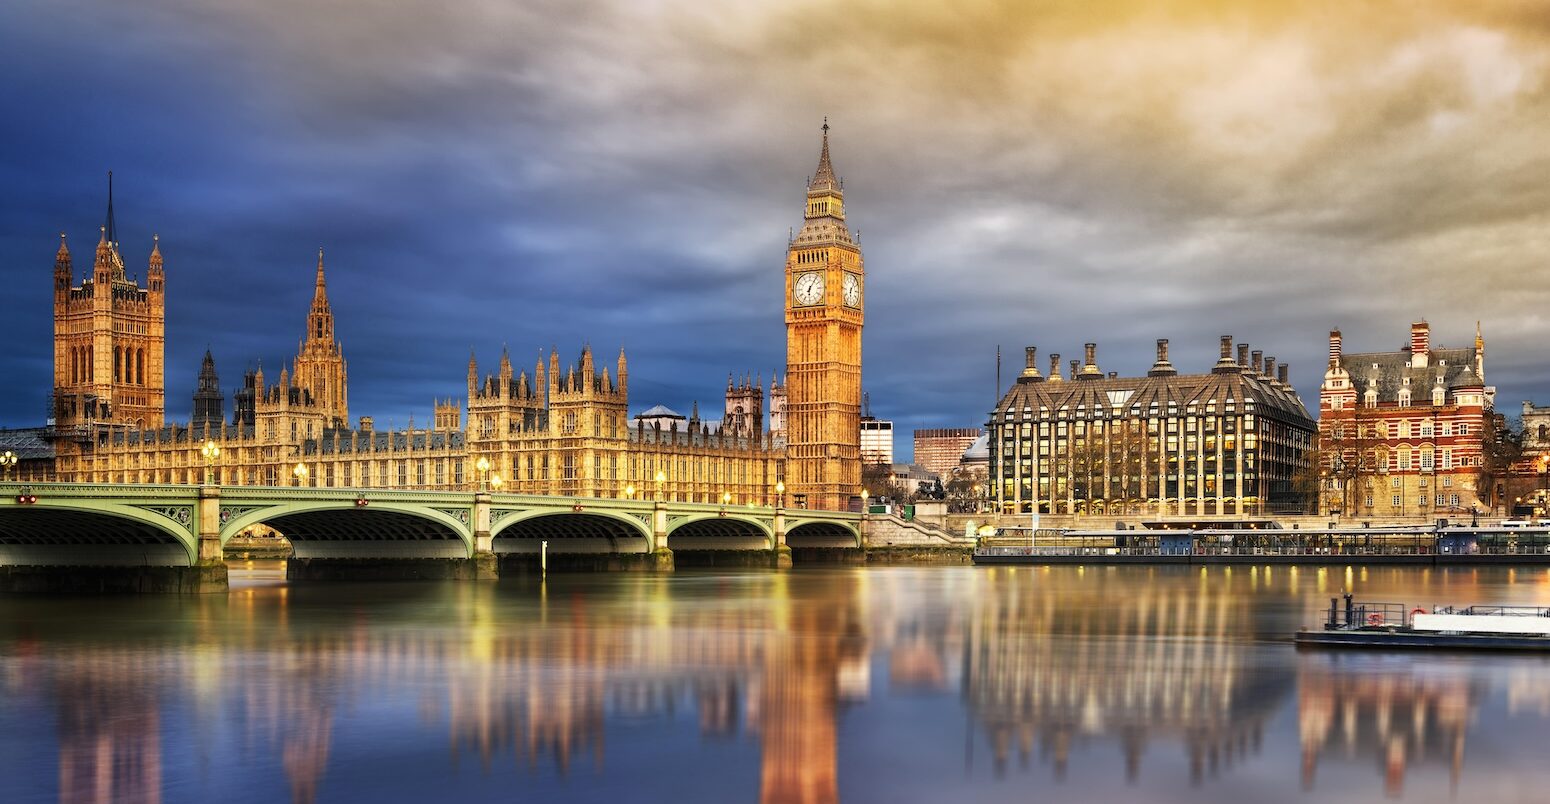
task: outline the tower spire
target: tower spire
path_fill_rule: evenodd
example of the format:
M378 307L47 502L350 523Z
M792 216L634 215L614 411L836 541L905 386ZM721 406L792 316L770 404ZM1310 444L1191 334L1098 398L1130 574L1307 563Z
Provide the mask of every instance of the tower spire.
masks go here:
M108 171L108 200L104 231L104 237L105 241L111 244L116 244L117 240L113 206L113 193L112 170Z
M324 306L327 307L326 290L326 285L324 265L324 250L320 247L318 253L318 259L316 271L314 303L315 306L320 303Z
M830 127L825 116L822 128L822 141L820 159L817 169L809 184L809 192L820 191L836 191L840 189L831 164L828 137Z

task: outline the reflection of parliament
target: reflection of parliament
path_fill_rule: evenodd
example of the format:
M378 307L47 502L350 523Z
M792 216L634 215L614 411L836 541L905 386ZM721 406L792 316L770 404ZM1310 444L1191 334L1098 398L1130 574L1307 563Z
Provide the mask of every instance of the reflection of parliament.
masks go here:
M785 381L729 380L720 421L676 414L660 406L629 418L628 369L623 349L612 367L584 347L575 364L552 352L529 370L516 371L504 352L497 373L482 375L472 355L467 366L466 406L454 400L436 401L430 427L378 430L369 416L350 427L345 360L328 299L321 250L304 338L291 365L268 377L261 367L246 373L228 422L212 356L206 352L188 426L165 423L165 288L160 243L152 248L144 287L126 275L110 201L90 275L76 285L71 254L62 235L54 270L54 388L47 437L53 449L52 468L33 465L32 479L105 483L199 483L208 467L200 449L210 440L221 449L211 469L221 484L464 489L487 479L505 492L606 497L657 494L668 500L774 505L781 482L788 503L826 509L847 508L860 488L859 436L863 261L845 222L842 185L831 167L826 123L820 160L806 192L805 224L789 242L785 274L787 357ZM480 458L489 459L488 479L474 469Z

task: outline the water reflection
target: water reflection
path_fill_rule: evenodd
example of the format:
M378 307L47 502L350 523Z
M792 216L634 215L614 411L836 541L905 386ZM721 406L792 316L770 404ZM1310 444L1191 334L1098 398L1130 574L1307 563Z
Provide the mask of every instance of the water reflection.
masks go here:
M1142 583L1121 597L1103 585L1077 589L992 583L974 610L969 649L966 698L972 717L983 726L992 749L995 773L1003 773L1013 749L1025 769L1034 753L1052 765L1056 780L1064 779L1071 751L1078 745L1112 738L1123 756L1125 780L1136 783L1148 742L1161 738L1182 743L1189 758L1190 780L1194 785L1231 767L1247 754L1261 751L1264 723L1292 690L1292 674L1264 646L1253 643L1256 609L1227 587Z
M1467 667L1450 660L1411 656L1313 653L1300 658L1298 722L1302 746L1302 777L1304 789L1313 789L1320 757L1328 755L1344 759L1376 759L1382 770L1386 794L1398 797L1403 791L1407 768L1413 763L1438 762L1447 765L1451 791L1456 792L1464 761L1466 737L1478 699L1487 691L1483 680L1470 677Z
M516 788L533 800L839 802L939 800L1086 800L1149 796L1228 801L1344 791L1354 798L1475 796L1510 801L1550 782L1533 758L1550 714L1544 660L1528 658L1297 654L1283 639L1338 587L1323 573L1128 570L1017 572L942 569L558 578L548 584L256 585L210 600L0 600L0 776L7 801L376 801L506 797ZM1505 603L1543 597L1544 575L1385 573L1348 579L1377 593L1447 595L1470 589ZM1434 770L1451 784L1429 786L1414 779Z

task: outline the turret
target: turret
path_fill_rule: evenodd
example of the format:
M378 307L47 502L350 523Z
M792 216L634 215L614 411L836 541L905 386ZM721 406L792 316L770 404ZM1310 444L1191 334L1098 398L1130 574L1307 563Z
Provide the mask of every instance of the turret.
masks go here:
M56 304L67 299L73 276L72 262L71 255L66 243L66 234L61 231L59 248L56 253L56 259L54 271L54 287Z
M153 295L161 295L164 291L164 273L163 258L159 248L159 234L153 234L153 248L148 260L147 283L149 292Z
M476 396L477 376L477 367L476 358L473 350L471 348L470 357L468 363L467 380L468 398L471 402Z
M618 390L620 394L627 394L627 364L625 350L621 347L617 363L617 370Z

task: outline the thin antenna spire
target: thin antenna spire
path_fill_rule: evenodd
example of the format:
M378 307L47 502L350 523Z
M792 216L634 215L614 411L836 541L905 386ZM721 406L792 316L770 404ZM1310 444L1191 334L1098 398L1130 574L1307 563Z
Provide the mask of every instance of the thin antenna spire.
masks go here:
M996 351L996 372L995 387L993 397L992 410L994 410L999 403L1001 395L1001 381L1002 359L1001 347L998 343Z
M113 206L113 190L112 171L108 170L108 201L105 225L105 239L111 244L117 243Z

